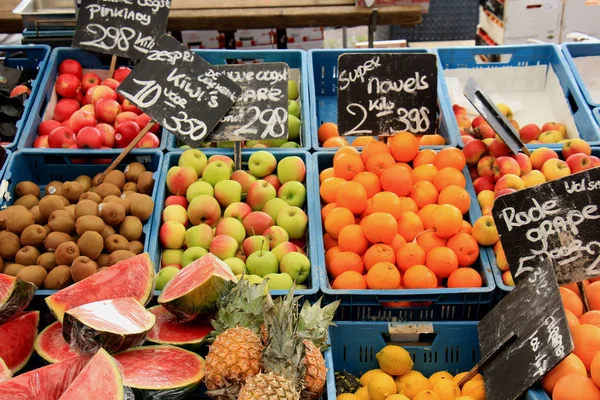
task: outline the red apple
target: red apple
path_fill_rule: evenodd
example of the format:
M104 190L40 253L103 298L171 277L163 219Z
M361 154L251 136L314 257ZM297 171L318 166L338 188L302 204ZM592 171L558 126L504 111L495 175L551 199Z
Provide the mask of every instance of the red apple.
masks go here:
M38 136L43 136L47 135L53 130L58 127L62 126L63 125L59 122L55 120L46 120L41 123L38 127Z
M84 105L91 104L92 102L92 94L95 87L96 89L97 85L95 85L87 89L87 90L81 101L81 104Z
M127 99L124 99L122 103L122 110L126 112L132 112L138 115L142 114L142 111Z
M110 147L108 148L113 148L115 143L115 130L113 126L106 123L101 123L97 125L96 124L96 129L98 129L102 135L103 139L103 146Z
M137 145L134 147L139 148L158 148L160 144L160 140L154 133L148 132L147 132Z
M520 167L518 162L513 158L505 156L497 158L494 162L492 168L494 172L493 176L496 181L505 175L510 174L516 175L517 177L520 176Z
M111 78L109 78L102 81L100 85L107 86L116 91L116 90L119 85L119 81L116 80Z
M478 116L474 118L472 122L472 127L475 128L476 128L483 124L488 124L482 116Z
M106 98L111 99L116 101L117 99L117 93L111 88L107 86L103 86L102 85L94 87L94 88L91 95L92 104L96 104L100 99Z
M71 120L69 119L66 120L61 122L62 126L66 127L71 130L73 130L71 122Z
M461 135L461 139L463 140L463 144L465 144L473 140L477 140L472 137L473 136L467 135Z
M516 155L511 155L510 157L516 160L520 168L520 176L522 176L532 171L533 167L532 168L532 163L530 159L526 154L520 153Z
M115 138L117 147L122 148L127 146L137 135L140 131L140 129L136 122L130 121L125 121L117 125L115 132Z
M63 74L58 77L56 81L55 88L57 94L63 97L72 98L76 97L81 90L81 83L79 79L75 75L69 74Z
M169 206L170 205L180 205L186 209L188 208L189 203L185 196L173 195L169 196L165 199L165 207Z
M120 104L116 101L111 99L104 98L99 100L94 106L95 114L99 121L109 123L113 123L118 115L122 112Z
M261 178L271 184L275 189L277 191L280 189L281 185L281 184L276 174L272 174Z
M457 104L454 104L452 107L453 111L455 115L462 114L467 114L467 110L463 107Z
M541 131L542 133L545 132L554 130L558 131L562 134L563 138L566 137L566 129L565 125L555 122L547 122L542 126Z
M493 177L494 172L493 167L493 165L495 161L495 157L491 156L483 156L479 161L477 165L477 171L479 176L488 176Z
M478 169L477 171L477 166L470 166L469 168L468 166L470 176L473 181L477 179L479 176Z
M59 122L69 119L75 112L79 110L80 104L76 100L67 98L63 98L58 101L56 105L54 110L53 119Z
M82 74L83 70L81 65L78 61L71 59L66 59L59 64L58 73L59 75L66 74L71 74L75 76L80 79L82 78Z
M492 176L483 176L474 180L473 185L477 194L484 190L489 190L493 191L495 186L495 184L494 180Z
M592 162L592 167L596 167L600 166L600 158L599 158L595 156L590 156L590 158Z
M65 127L58 127L53 130L48 136L48 144L50 148L68 148L72 145L76 144L74 132L69 129Z
M473 136L478 139L495 138L496 134L489 124L485 123L483 123L473 130L474 134Z
M132 112L128 111L124 112L119 113L115 119L115 125L118 125L126 121L138 122L137 121L138 115Z
M501 139L497 138L492 140L492 142L488 147L490 155L491 155L497 158L503 156L507 156L511 154L511 150L510 149Z
M468 165L472 166L477 164L480 159L488 153L488 147L481 140L473 139L466 143L463 149L463 153L466 159Z
M113 75L113 78L119 82L121 82L131 73L131 69L123 66L116 69Z
M519 130L519 134L521 138L524 143L528 143L532 141L533 140L537 140L540 134L542 133L539 127L535 124L529 124L524 126Z
M516 192L518 191L512 188L505 188L500 190L496 193L495 198L497 198L504 195L511 194Z
M581 139L578 138L574 139L570 139L566 141L563 145L562 152L562 156L566 159L574 154L581 153L585 154L589 156L591 155L591 148L589 144L585 141Z
M27 93L27 95L31 94L31 91L27 86L23 85L19 85L15 87L14 87L10 93L9 97L15 97L20 95L24 93Z
M91 104L86 104L80 108L80 111L85 111L92 114L92 115L96 116L95 109L93 105Z
M101 132L97 128L88 126L80 130L76 137L76 143L78 148L83 149L88 149L86 148L95 149L100 149L103 143L103 138Z
M93 73L85 73L81 79L82 92L87 93L90 88L100 85L101 79L97 74Z
M137 117L136 121L140 127L140 129L142 129L152 120L151 117L144 113L142 113ZM155 133L159 132L160 126L156 123L150 130L150 132Z
M97 123L96 119L93 114L87 111L83 110L79 110L72 115L69 120L72 128L73 132L77 133L83 128L87 126L94 127Z
M44 136L39 136L34 140L33 144L33 148L48 148L50 147L48 141L48 135L42 135Z
M583 171L588 169L593 168L593 162L589 156L583 153L578 153L570 156L565 160L570 169L571 173L575 173Z

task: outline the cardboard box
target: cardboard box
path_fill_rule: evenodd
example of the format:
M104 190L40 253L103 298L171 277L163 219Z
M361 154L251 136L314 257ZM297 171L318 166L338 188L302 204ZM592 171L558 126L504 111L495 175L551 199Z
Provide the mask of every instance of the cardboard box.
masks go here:
M190 48L195 49L218 49L224 47L224 36L217 31L182 31L181 34L183 43Z
M568 35L575 32L582 33L594 37L600 38L600 0L565 0L562 25L562 42L574 41L566 37Z

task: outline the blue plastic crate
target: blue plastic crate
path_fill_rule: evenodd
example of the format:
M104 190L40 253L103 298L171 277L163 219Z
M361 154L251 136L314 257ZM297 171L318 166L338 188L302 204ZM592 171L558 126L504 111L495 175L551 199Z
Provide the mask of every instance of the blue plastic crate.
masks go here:
M539 388L533 388L535 389L530 389L525 395L525 399L528 400L550 400L550 398L543 389Z
M562 45L562 50L567 63L568 64L575 79L587 103L592 107L600 107L600 102L594 100L586 86L578 69L575 64L574 59L580 57L600 56L600 43L587 43L583 42L581 43L567 43Z
M593 109L593 115L595 119L599 126L600 124L600 107Z
M38 69L37 77L31 82L31 93L24 103L24 111L22 117L16 124L17 131L14 138L13 142L5 146L7 149L16 150L19 141L26 126L26 122L38 94L38 88L40 87L43 76L51 51L50 47L46 45L16 45L12 46L0 46L0 57L4 58L4 65L11 68L21 69Z
M299 97L302 103L301 114L300 150L308 151L311 149L310 120L308 79L306 52L302 50L192 50L198 55L211 64L216 65L222 65L237 61L250 62L255 60L259 62L283 62L288 64L289 68L300 69L300 83L299 87L300 95ZM168 151L178 150L180 145L177 138L171 134L167 147ZM290 150L291 149L269 148L273 152ZM252 149L242 149L249 152L265 149Z
M450 69L467 68L471 69L482 68L515 68L538 65L545 65L553 70L559 80L581 138L593 145L600 144L600 128L593 120L591 112L583 97L559 47L552 44L540 44L538 45L494 46L440 48L436 50L441 64L444 70ZM489 55L510 55L510 60L505 62L480 63L475 57L482 54ZM451 101L445 79L441 78L445 101L451 106ZM561 148L563 144L531 144L527 147L532 149L542 147ZM454 131L459 127L453 116L449 123ZM458 140L459 147L465 146L459 135ZM497 83L501 88L501 82Z
M46 184L54 180L64 181L73 180L78 176L83 174L93 176L106 170L107 164L93 164L89 162L94 159L101 159L109 157L115 158L119 154L113 151L110 155L105 152L86 155L85 163L77 163L82 155L80 151L69 151L55 152L47 151L43 153L33 150L24 150L11 155L2 180L9 182L8 191L12 197L10 201L1 200L0 206L13 204L15 186L22 181L31 181L39 185L40 189L44 189ZM158 187L162 172L161 167L163 159L163 153L157 150L144 150L128 155L118 167L121 171L130 162L137 161L145 165L148 171L154 171L153 175L155 183L152 195L153 201L157 204ZM151 231L154 214L143 224L143 239L145 251L149 251L154 241ZM57 291L41 289L36 291L36 295L47 296Z
M317 271L317 266L319 262L317 235L314 221L319 221L319 211L315 209L311 199L318 191L318 185L315 187L315 179L316 173L312 159L312 155L305 151L289 149L285 152L274 152L273 154L278 161L288 156L297 156L303 159L306 165L306 175L305 182L307 195L305 211L309 220L307 244L307 254L311 263L311 276L309 279L309 289L297 290L295 294L309 296L316 295L319 289L319 281ZM155 203L155 207L152 219L153 223L152 233L151 235L154 239L150 244L149 252L152 259L160 269L162 248L158 240L159 232L162 221L162 212L164 208L164 201L168 195L166 184L167 171L173 166L177 166L179 158L183 151L176 152L170 152L165 155L162 167L163 173L160 180L156 182L155 189L159 188ZM212 149L202 149L207 157L218 154L225 154L233 159L233 151L224 153L222 148L215 151ZM274 295L283 295L288 293L286 291L278 290L274 290L270 292ZM252 153L243 153L242 158L243 163L246 163Z
M405 49L360 49L310 50L308 57L309 71L311 123L310 131L313 149L320 151L335 151L337 148L326 148L321 146L318 140L318 129L323 122L337 122L337 73L338 59L340 55L348 53L427 53L431 51L424 49L407 48ZM442 89L442 83L441 66L438 61L438 104L437 117L439 125L438 133L444 137L447 145L441 146L423 146L423 148L438 149L451 146L455 147L459 138L459 130L454 121L454 115L450 104ZM354 137L345 137L349 142L353 142Z
M414 320L423 320L426 315L428 320L451 319L479 319L489 310L495 287L491 267L487 258L484 254L484 250L480 250L480 256L474 266L482 276L483 287L477 288L402 289L396 290L350 290L332 289L330 284L325 265L325 256L322 223L315 223L317 232L319 259L317 270L319 275L321 288L328 301L338 299L342 300L342 308L358 307L356 311L350 311L346 310L347 318L353 320L379 318L398 318ZM316 164L313 186L319 187L318 173L333 166L334 152L322 152L312 155ZM411 312L405 308L386 307L381 303L402 301L423 302L433 302L433 305L417 308ZM476 220L478 204L474 199L466 218L471 224ZM466 188L472 199L476 197L466 168L464 172L467 183ZM315 194L312 198L314 208L318 213L321 208L320 197ZM321 221L320 216L316 216L315 221ZM369 309L360 308L365 306L374 306Z
M0 182L3 178L9 164L10 160L11 157L13 153L9 150L6 150L6 158L4 163L0 168Z
M57 48L53 50L46 69L45 70L39 92L33 104L23 131L25 132L21 137L18 144L18 149L31 149L32 151L43 152L49 151L56 152L67 152L69 149L33 149L33 143L37 135L37 130L39 125L43 120L43 116L53 93L56 79L58 75L58 68L60 63L67 59L73 59L81 63L84 70L89 69L103 69L108 70L110 65L111 56L87 51L75 48ZM161 129L161 133L157 135L160 140L159 150L164 150L167 144L167 140L170 135L165 129ZM104 154L110 150L96 150L86 149L85 154ZM143 149L134 149L133 152L143 151Z

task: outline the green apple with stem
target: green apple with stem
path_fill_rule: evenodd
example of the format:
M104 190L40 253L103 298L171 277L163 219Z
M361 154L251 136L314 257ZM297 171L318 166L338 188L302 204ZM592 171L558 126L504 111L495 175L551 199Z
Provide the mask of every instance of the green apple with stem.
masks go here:
M203 180L209 183L214 187L218 182L230 179L232 172L231 167L221 160L218 160L213 162L209 162L205 168L204 168L202 176Z
M220 220L217 225L215 232L216 235L227 235L233 237L239 245L243 245L242 244L246 237L246 232L244 227L242 223L238 219L231 217L227 217Z
M196 172L197 176L201 176L204 169L208 163L206 155L201 151L197 149L188 149L182 153L180 157L178 162L178 166L183 167L189 167L193 168Z
M257 275L263 277L266 275L273 273L277 273L279 271L279 267L277 259L270 251L261 250L253 253L249 255L246 261L246 266L249 273Z
M208 254L208 252L205 248L201 247L189 247L184 251L182 261L183 262L182 266L185 267L193 262L207 254Z
M268 201L267 201L263 207L262 211L266 213L270 216L275 220L276 219L278 214L281 210L289 205L285 200L278 198L274 198Z
M304 254L297 252L290 252L283 257L280 264L280 270L281 272L289 274L293 280L297 283L303 283L307 281L310 275L311 269L310 261Z
M296 156L289 156L284 158L278 163L277 170L277 176L282 185L287 182L292 181L304 182L306 174L306 166L304 162L300 157Z
M292 279L289 274L283 273L272 273L265 276L264 275L264 279L268 279L269 285L269 290L289 290L293 288L294 283Z
M185 236L185 242L188 248L191 247L202 247L209 250L210 243L214 237L213 229L209 225L205 224L201 224L199 225L193 226L187 229Z
M251 174L257 178L261 178L269 175L274 172L277 166L277 161L274 155L268 152L264 151L258 151L251 154L248 160L248 168Z
M204 181L196 181L189 187L186 193L186 199L190 202L196 197L201 195L205 195L209 196L214 197L214 190L213 186L209 183Z
M277 194L277 197L282 199L287 202L288 205L302 208L304 206L306 199L306 190L305 186L301 183L297 181L288 181L281 186Z
M226 180L215 183L217 184L214 187L214 195L217 200L221 206L225 208L233 203L240 202L242 197L242 188L241 184L234 180Z
M290 239L300 239L304 237L306 233L308 223L308 219L305 212L298 207L292 206L288 206L279 212L276 220L276 224L284 229L288 232Z
M298 252L298 248L292 243L288 241L289 242L284 242L279 244L273 248L272 247L271 251L277 258L280 263L285 255L292 252Z
M260 251L266 251L270 249L268 240L265 236L259 235L255 235L246 238L242 244L242 250L246 257L247 257L255 252Z

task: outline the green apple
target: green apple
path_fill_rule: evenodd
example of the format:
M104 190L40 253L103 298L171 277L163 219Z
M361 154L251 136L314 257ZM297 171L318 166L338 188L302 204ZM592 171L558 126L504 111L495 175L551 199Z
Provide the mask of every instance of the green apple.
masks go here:
M163 268L159 271L156 279L155 288L157 290L162 290L166 285L180 270L178 268L171 266Z
M301 147L299 143L291 141L289 141L285 143L279 148L299 148Z
M283 273L272 273L265 276L264 275L264 279L268 279L269 285L269 290L289 290L293 288L294 283L292 279L289 274Z
M271 251L277 246L282 243L289 241L289 236L286 230L281 227L277 226L271 226L264 231L263 234L269 241L269 246Z
M209 225L205 224L199 224L201 225L193 226L187 229L185 236L185 242L187 247L202 247L208 249L213 238L214 238L214 234L212 229Z
M250 206L253 211L261 211L266 203L270 200L277 197L277 192L274 186L270 183L264 180L257 180L249 186L246 198L246 203Z
M191 167L196 171L198 176L201 176L203 171L207 164L207 158L205 154L201 151L197 149L189 149L182 153L180 157L178 162L178 166L183 167Z
M227 235L216 235L212 241L209 248L210 252L217 257L222 260L229 258L234 257L237 250L239 246L235 238Z
M235 170L231 176L231 180L233 180L237 182L241 185L242 189L242 195L244 198L247 193L249 187L252 183L256 181L256 177L255 177L246 171L242 170Z
M209 183L204 181L196 181L189 187L186 193L186 199L190 202L196 197L200 195L205 195L209 196L214 197L214 190L213 186Z
M280 266L280 272L286 273L290 275L292 279L298 283L303 283L307 281L310 275L311 269L310 261L304 254L297 252L290 252L285 255L281 261Z
M257 275L247 274L243 274L243 278L253 284L260 285L264 280L263 278ZM269 289L268 280L265 285L264 292L265 296L268 293ZM239 275L235 278L242 279L242 275Z
M288 83L288 100L294 100L298 99L299 96L298 83L292 80L289 80Z
M231 268L232 272L236 275L244 274L246 269L246 266L244 262L240 259L236 257L232 257L224 260L225 263Z
M166 249L162 251L161 262L161 267L165 267L169 265L182 265L183 250L179 249Z
M240 202L242 197L242 185L234 180L224 180L216 183L214 187L214 195L217 200L221 206L225 208L233 203Z
M306 166L304 162L300 157L296 156L289 156L284 158L278 163L277 170L277 176L281 184L285 184L286 182L293 181L304 182L306 173Z
M266 275L273 273L277 273L279 271L279 267L277 259L270 251L258 251L249 255L246 261L246 266L249 273L257 275L263 277Z
M268 251L270 248L269 244L269 240L264 236L260 235L255 235L247 238L243 241L242 246L243 253L247 256L259 251Z
M231 141L225 141L221 142L217 142L217 148L233 148L235 142Z
M264 145L268 147L279 147L284 144L288 140L286 139L266 139L262 140L251 140L245 142L247 143L244 145L248 148L252 148L257 145Z
M198 178L198 176L195 169L190 167L181 167L176 166L169 168L167 173L166 182L167 187L170 193L176 195L185 195L190 185L194 183Z
M299 103L295 100L289 100L288 103L288 114L291 115L296 116L294 117L300 118L300 107Z
M306 233L308 223L308 219L304 211L298 207L292 206L288 206L279 212L276 221L277 225L283 227L288 232L290 239L302 239Z
M183 254L182 265L184 267L188 265L207 254L208 254L208 252L205 248L201 247L188 247L184 252Z
M203 171L202 177L204 181L208 182L214 187L218 182L230 179L232 172L231 167L224 162L219 160L220 161L209 162Z
M308 290L309 288L309 286L305 284L296 284L296 290Z
M277 161L274 155L268 152L264 151L258 151L251 154L248 160L248 168L251 174L257 178L261 178L271 174L274 172L277 166Z
M164 208L162 215L162 222L173 221L178 222L186 226L188 225L187 211L184 207L178 204L173 204Z
M271 216L275 221L276 219L278 214L281 210L289 205L285 200L278 198L274 198L272 199L267 201L263 207L262 211L266 213Z
M237 219L233 217L228 217L220 220L217 225L215 232L216 235L227 235L233 237L237 241L239 245L242 245L246 237L246 232L244 227L242 223Z
M299 138L300 132L301 123L300 120L296 117L292 115L288 115L288 139L291 140L296 140Z
M280 264L285 255L291 252L298 252L297 246L290 242L284 242L279 244L272 249L271 248L272 253L276 256Z
M294 206L302 208L304 206L306 199L306 190L305 186L301 183L297 181L288 181L281 186L277 194L277 197L282 199L287 202L290 206Z

